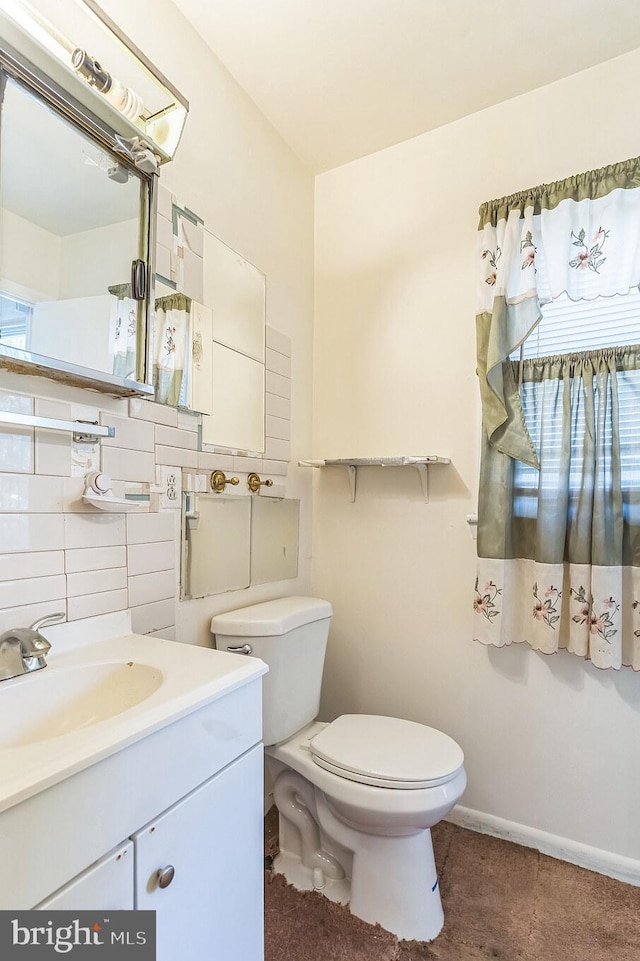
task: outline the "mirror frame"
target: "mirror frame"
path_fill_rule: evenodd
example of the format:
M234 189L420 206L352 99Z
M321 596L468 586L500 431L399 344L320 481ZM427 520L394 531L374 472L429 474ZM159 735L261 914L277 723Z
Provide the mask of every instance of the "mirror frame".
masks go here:
M158 173L148 174L137 169L127 156L117 151L119 145L116 132L102 120L8 44L0 39L0 68L31 94L41 98L51 108L103 147L117 154L118 162L128 167L146 184L147 201L140 215L141 226L146 244L147 285L143 308L143 323L139 324L137 350L137 380L132 380L8 346L0 346L0 367L20 373L43 376L75 386L88 387L117 396L153 396L154 390L151 383L150 332L151 305L154 301L154 268L156 233L157 191Z

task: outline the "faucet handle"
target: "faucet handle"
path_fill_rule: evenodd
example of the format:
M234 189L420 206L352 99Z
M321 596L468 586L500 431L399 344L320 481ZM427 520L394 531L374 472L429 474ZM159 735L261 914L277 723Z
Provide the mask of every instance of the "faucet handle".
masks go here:
M34 631L38 631L42 628L54 624L63 620L67 617L65 612L55 612L43 616L30 625L30 629Z

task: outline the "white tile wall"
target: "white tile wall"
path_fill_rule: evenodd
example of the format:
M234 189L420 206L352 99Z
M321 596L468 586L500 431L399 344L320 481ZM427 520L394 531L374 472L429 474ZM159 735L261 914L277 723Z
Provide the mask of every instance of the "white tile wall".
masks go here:
M0 512L25 512L60 513L63 508L63 479L59 477L53 477L19 474L2 473L0 477Z
M156 444L161 445L196 450L198 443L198 435L191 430L186 430L159 425L156 425L155 432L155 438Z
M120 568L106 569L85 572L71 573L67 575L67 594L69 598L88 594L127 589L127 570L125 566Z
M267 369L290 379L291 377L291 358L269 348L267 348L266 355L266 365Z
M126 566L127 557L125 545L110 547L66 550L64 554L65 562L65 570L67 574L92 571L99 571Z
M133 631L165 637L174 637L177 587L176 563L180 530L179 510L124 515L101 513L81 501L87 469L102 469L111 476L115 495L124 496L126 484L155 484L157 464L203 472L193 477L206 483L206 473L216 469L245 474L254 469L264 478L274 475L280 482L271 489L283 495L290 451L291 393L291 341L282 333L267 327L266 449L264 458L238 455L228 450L197 452L199 416L137 398L100 405L100 395L87 395L89 404L68 402L48 397L44 380L42 397L0 389L0 409L70 420L96 421L116 426L116 437L93 446L73 444L70 435L39 429L0 426L0 630L25 625L52 611L65 611L69 620L132 608Z
M132 607L144 605L175 597L175 570L129 576L128 582L130 603Z
M87 515L83 514L68 514L64 515L65 537L65 546L68 550L82 548L95 548L125 545L125 515L105 513Z
M291 404L290 399L271 393L266 393L266 414L282 418L290 419L290 412Z
M20 428L4 426L0 430L0 471L6 471L28 473L34 473L34 428ZM33 415L34 407L33 397L0 390L0 410Z
M174 626L175 620L175 601L171 599L132 608L132 629L134 633L144 634L157 632Z
M28 578L0 583L0 608L5 608L13 606L19 606L51 600L64 598L66 585L64 575L55 575L57 576Z
M0 543L4 552L26 552L60 550L65 547L64 518L62 514L12 514L2 513L0 517Z
M128 605L127 589L67 598L67 616L69 621L126 609Z
M10 553L0 555L0 582L9 581L25 578L36 578L65 573L64 551L45 551L20 554Z
M66 599L58 599L21 606L11 606L7 608L0 609L0 632L19 626L29 625L41 617L54 612L66 612Z
M280 332L269 326L266 331L266 410L265 425L266 431L265 460L288 462L290 458L291 414L291 397L292 355L290 339Z
M178 467L189 467L196 468L198 464L198 451L182 448L156 445L156 451L155 458L157 464ZM188 432L180 432L185 434Z
M291 383L290 378L285 377L273 371L266 370L266 388L267 392L272 393L285 398L290 399L291 395Z
M176 529L175 512L166 512L168 513L133 514L127 515L127 545L148 543L161 541L174 540Z
M170 426L177 426L178 413L176 409L137 398L132 398L129 403L129 413L130 417L140 419Z
M100 417L100 424L114 426L116 433L115 438L105 438L102 442L103 447L114 447L153 453L155 440L153 423L128 417L117 417L110 413L102 413Z
M72 439L70 434L38 428L35 432L35 473L46 475L58 475L62 477L68 477L71 472L72 446ZM39 416L67 420L72 420L71 404L51 401L40 398L35 398L35 414Z
M279 439L290 440L290 420L284 418L267 415L266 420L266 430L267 436Z
M175 548L173 540L157 543L149 543L132 545L127 548L127 567L130 575L140 575L160 571L173 570L175 561Z
M156 460L153 453L149 452L113 447L103 446L101 465L102 470L112 478L126 481L154 483L155 471Z

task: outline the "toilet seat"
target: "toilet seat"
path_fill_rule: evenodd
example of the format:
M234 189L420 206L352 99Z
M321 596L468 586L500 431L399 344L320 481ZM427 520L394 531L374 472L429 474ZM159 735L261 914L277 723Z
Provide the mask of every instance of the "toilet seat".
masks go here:
M430 727L403 719L373 715L343 715L325 727L310 740L309 747L313 761L319 766L343 778L380 787L408 790L430 788L450 781L463 766L464 756L458 744L446 734Z

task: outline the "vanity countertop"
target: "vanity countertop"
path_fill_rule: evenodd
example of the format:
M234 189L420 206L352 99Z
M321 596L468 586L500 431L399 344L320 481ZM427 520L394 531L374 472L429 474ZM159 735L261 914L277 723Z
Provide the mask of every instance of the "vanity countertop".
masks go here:
M53 644L46 668L0 683L0 812L7 809L260 677L268 667L259 659L131 633L100 639L90 644L77 642L81 632L78 625L62 625L43 632ZM74 627L70 634L64 634L65 627Z

